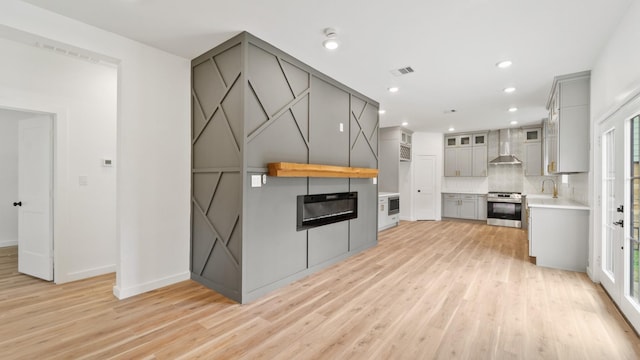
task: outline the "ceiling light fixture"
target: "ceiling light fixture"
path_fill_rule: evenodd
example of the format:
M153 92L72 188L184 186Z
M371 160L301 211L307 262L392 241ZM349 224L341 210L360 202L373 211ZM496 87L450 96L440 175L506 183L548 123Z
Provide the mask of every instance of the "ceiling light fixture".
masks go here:
M398 92L399 90L399 88L397 87L389 87L388 90L389 92L394 93Z
M516 88L514 87L508 87L503 89L503 91L506 93L512 93L516 91Z
M509 123L512 125L517 125L518 123L518 121L514 120Z
M495 65L499 68L504 69L509 67L513 64L512 61L508 60L504 60L499 62Z
M325 48L329 50L334 50L338 48L339 47L339 43L337 39L337 33L335 29L331 28L327 28L323 30L326 37L326 38L322 43Z
M514 112L518 111L518 108L516 107L511 107L507 110L510 112Z
M378 112L380 114L385 114L386 112L387 111L383 109L379 109Z
M455 129L454 127L453 127L451 127L447 130L451 132L456 130Z
M407 126L409 123L405 121L406 122L402 122L401 125L403 126Z

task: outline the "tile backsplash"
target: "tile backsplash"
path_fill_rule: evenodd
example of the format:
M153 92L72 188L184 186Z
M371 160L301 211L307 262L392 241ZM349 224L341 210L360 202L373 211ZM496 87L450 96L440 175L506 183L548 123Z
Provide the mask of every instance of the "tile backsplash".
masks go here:
M488 172L488 191L514 192L523 192L523 169L522 165L489 165Z

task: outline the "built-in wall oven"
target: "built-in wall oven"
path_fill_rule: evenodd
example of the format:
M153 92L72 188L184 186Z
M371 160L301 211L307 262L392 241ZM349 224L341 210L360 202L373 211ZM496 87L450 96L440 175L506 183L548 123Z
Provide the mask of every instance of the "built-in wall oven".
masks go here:
M392 215L397 214L400 212L400 203L399 196L389 196L388 201L388 215Z
M522 210L522 197L520 193L510 192L489 192L487 198L487 224L490 225L503 226L521 228Z

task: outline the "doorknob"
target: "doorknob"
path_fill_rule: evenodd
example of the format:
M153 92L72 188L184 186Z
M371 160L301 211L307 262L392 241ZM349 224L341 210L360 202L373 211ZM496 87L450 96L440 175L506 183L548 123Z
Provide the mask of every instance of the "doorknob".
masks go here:
M622 219L615 222L612 223L615 225L617 225L621 227L625 227L623 225L623 220Z
M13 202L13 206L15 207L16 206L22 206L22 202L21 201L19 202Z
M421 192L420 188L419 190L418 188L417 192Z

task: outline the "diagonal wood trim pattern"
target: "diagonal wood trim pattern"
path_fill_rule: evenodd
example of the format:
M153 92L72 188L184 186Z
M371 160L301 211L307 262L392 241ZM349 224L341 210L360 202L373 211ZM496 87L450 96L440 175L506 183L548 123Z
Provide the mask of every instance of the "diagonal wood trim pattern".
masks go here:
M288 163L286 162L268 163L268 176L283 177L319 177L342 178L375 178L378 174L378 169L368 168L346 167L317 164Z

